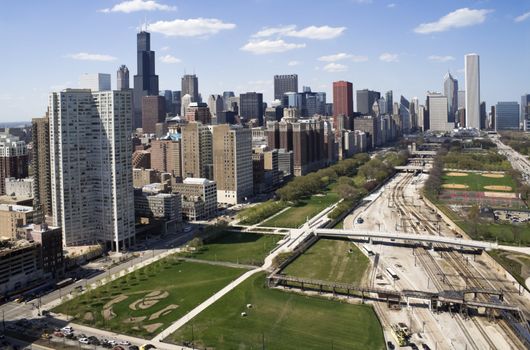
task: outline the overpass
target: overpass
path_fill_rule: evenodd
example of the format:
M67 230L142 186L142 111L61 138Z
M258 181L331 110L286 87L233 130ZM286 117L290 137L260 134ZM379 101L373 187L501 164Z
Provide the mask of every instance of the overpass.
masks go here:
M420 151L416 150L411 152L412 155L421 156L425 156L434 157L436 155L436 151Z
M402 172L414 172L418 171L419 172L428 173L429 171L430 170L423 166L410 165L406 165L408 166L396 166L394 167L397 171Z
M386 239L391 241L412 242L416 242L432 244L438 243L459 248L470 248L484 250L489 250L503 248L496 243L480 241L470 240L462 238L457 238L440 236L416 234L414 233L388 232L381 232L377 231L334 229L318 228L313 231L316 236L323 237L361 238L367 239L371 239L375 238L380 239Z

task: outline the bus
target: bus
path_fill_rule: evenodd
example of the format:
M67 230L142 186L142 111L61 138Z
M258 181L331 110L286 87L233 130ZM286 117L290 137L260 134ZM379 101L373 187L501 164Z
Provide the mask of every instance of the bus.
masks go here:
M386 271L391 278L398 281L399 277L391 268L386 268Z
M75 281L74 280L73 278L67 278L61 281L56 283L56 288L59 289L71 284Z

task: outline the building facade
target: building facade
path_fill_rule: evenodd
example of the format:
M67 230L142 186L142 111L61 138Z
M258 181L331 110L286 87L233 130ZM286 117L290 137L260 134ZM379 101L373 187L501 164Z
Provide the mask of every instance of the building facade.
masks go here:
M150 33L142 30L137 35L137 73L134 77L134 91L133 96L134 116L132 126L134 129L142 127L142 100L143 96L157 96L159 93L159 82L158 75L155 74L155 52L150 50Z
M213 164L212 141L212 134L211 127L197 122L192 122L181 126L182 165L182 178L184 179L188 177L197 178L204 178L213 179Z
M32 175L34 179L34 199L35 197L34 205L46 216L52 216L51 197L51 188L50 165L50 146L49 119L47 115L46 117L32 119Z
M520 107L518 102L498 102L495 107L495 120L496 130L500 131L503 130L520 130Z
M217 187L215 181L202 178L187 178L181 183L176 183L173 187L173 192L180 194L182 201L182 212L184 217L191 221L200 220L207 220L216 216L217 210Z
M239 115L246 120L257 119L259 126L263 125L263 115L264 111L263 106L263 96L261 93L251 92L240 94Z
M93 91L107 91L111 90L111 75L104 73L96 73L92 74L86 73L80 77L80 81L79 86L84 89L89 89Z
M165 99L163 96L142 96L142 131L145 133L156 133L156 124L161 123L165 121L166 112L166 108Z
M298 74L291 74L287 75L274 75L274 100L281 100L283 96L286 92L298 92Z
M465 55L465 93L466 127L469 128L480 128L480 64L479 55L475 54Z
M116 74L117 80L117 90L126 90L130 88L130 84L129 71L126 65L121 65L117 71L117 76Z
M199 96L198 77L194 74L192 75L184 75L181 80L181 95L183 96L187 94L190 95L191 101L192 102L201 102L199 98Z
M4 132L5 133L0 133L0 195L6 194L5 187L5 179L13 177L17 179L28 177L28 152L26 143L17 137Z

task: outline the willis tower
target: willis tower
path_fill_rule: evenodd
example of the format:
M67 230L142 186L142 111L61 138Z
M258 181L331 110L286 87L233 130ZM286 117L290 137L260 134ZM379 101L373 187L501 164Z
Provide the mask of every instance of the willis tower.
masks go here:
M150 33L143 30L137 34L137 75L134 76L134 89L133 93L134 113L133 128L138 128L142 127L142 100L143 96L159 95L159 84L158 77L155 73L155 52L150 50Z

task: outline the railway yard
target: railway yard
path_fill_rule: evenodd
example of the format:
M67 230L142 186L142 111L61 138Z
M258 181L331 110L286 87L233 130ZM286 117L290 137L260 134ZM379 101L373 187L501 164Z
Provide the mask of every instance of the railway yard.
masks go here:
M397 290L417 290L433 292L442 292L449 295L451 291L466 290L481 290L473 300L479 305L497 302L501 299L507 304L519 309L528 317L530 299L525 291L486 253L460 252L436 244L430 249L417 245L357 243L365 251L373 252L371 277L368 283L373 287L393 288ZM385 331L385 338L396 340L392 330L399 323L405 324L410 332L410 343L425 344L430 348L447 349L514 349L525 348L506 319L506 311L499 310L493 311L482 306L476 307L446 304L443 311L430 310L428 303L414 299L415 307L388 307L387 303L378 301L373 303ZM344 223L344 229L360 229L372 231L397 231L454 237L458 235L451 223L446 222L425 202L420 193L420 188L428 175L422 174L402 173L395 176L376 199L360 207L347 217Z

